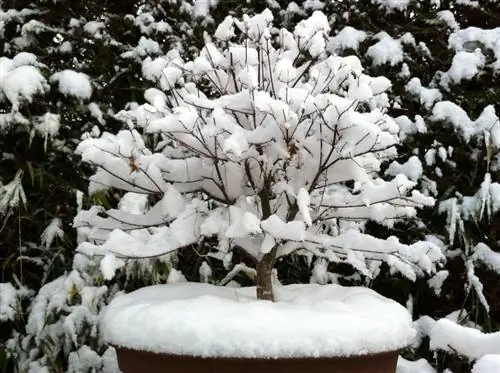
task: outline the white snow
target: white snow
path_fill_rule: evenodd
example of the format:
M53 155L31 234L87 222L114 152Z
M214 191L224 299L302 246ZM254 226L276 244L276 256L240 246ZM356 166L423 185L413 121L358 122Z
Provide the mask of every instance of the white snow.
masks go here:
M43 65L37 62L36 56L30 53L23 52L18 54L12 59L5 57L0 57L0 102L6 98L12 105L12 111L16 112L21 104L24 100L31 102L36 94L44 94L49 91L50 87L38 68Z
M358 30L350 26L345 26L336 36L329 38L327 45L327 49L328 51L337 53L342 51L348 49L358 50L360 44L367 38L368 34L364 31Z
M437 14L438 19L439 19L447 24L453 31L457 31L460 29L460 25L457 22L453 13L449 10L441 10L443 11L438 11Z
M0 323L14 319L18 310L17 309L18 299L16 290L12 284L7 282L8 283L0 283Z
M407 346L415 335L410 316L404 307L366 288L346 288L336 285L292 285L276 288L277 303L255 300L255 288L229 288L197 283L178 283L147 287L125 295L117 296L101 314L100 327L104 339L113 345L149 351L207 357L211 356L228 357L265 357L269 358L290 357L345 356L391 351Z
M500 132L499 119L495 112L495 108L491 105L486 106L480 115L475 121L469 118L468 114L458 105L450 101L440 101L434 105L431 119L435 121L444 121L449 123L454 126L467 142L473 137L478 136L484 136L485 132L489 132L490 140L495 147L500 147Z
M62 94L72 96L76 98L84 100L90 98L92 94L92 88L89 76L83 73L72 70L67 69L54 74L49 78L50 82L57 82L59 90Z
M411 361L407 360L402 357L399 357L397 365L396 373L436 373L436 370L424 359L420 359L415 361Z
M42 233L41 237L41 241L42 245L44 245L46 250L50 248L52 244L56 237L60 238L60 239L64 237L64 232L62 228L62 220L59 218L54 218L45 229Z
M417 156L412 156L403 164L398 163L400 162L394 161L392 162L386 171L386 175L396 176L399 174L403 174L413 181L417 181L421 177L423 172L423 168L421 162Z
M473 7L477 7L479 6L479 2L475 0L456 0L456 3L460 5L463 5Z
M83 26L83 30L87 33L96 38L98 38L102 37L101 31L105 28L105 24L104 22L94 21L89 21Z
M152 39L143 36L139 39L138 45L129 51L122 53L121 56L123 58L131 58L144 57L148 55L154 55L161 54L161 50L160 46L158 42Z
M8 208L16 207L22 204L26 206L27 200L22 183L22 178L24 171L21 169L16 172L15 176L9 183L2 185L0 183L0 214L5 214Z
M305 224L300 221L284 222L281 218L274 214L267 219L261 223L262 229L267 232L273 237L277 239L299 241L303 241L306 237Z
M406 91L418 98L421 104L423 104L427 109L431 109L435 102L441 101L442 95L438 88L429 88L422 86L421 82L419 78L412 78L405 87Z
M113 254L106 254L100 262L100 266L104 279L109 280L113 279L117 270L125 265L125 261L115 257Z
M436 296L440 296L441 294L442 287L444 282L448 277L450 272L446 270L442 270L437 272L434 276L427 281L430 288L433 289Z
M61 123L60 122L60 115L48 112L43 115L35 118L34 124L34 128L41 136L45 138L45 151L47 147L48 138L52 139L58 134Z
M424 120L422 116L418 115L415 116L415 121L413 121L408 117L403 115L396 118L395 120L399 127L400 128L399 135L402 140L405 140L407 137L417 133L427 133L427 127Z
M373 220L390 226L397 219L416 216L416 208L433 205L434 199L412 190L421 172L416 157L406 164L392 167L393 180L385 181L377 176L383 162L397 157L398 132L425 132L423 119L417 116L408 129L386 114L389 104L387 92L391 87L391 81L383 76L372 77L364 74L361 62L357 56L341 57L325 53L326 39L330 29L328 18L318 10L298 23L293 32L272 29L273 14L269 9L251 17L227 18L217 30L221 41L231 37L233 25L243 31L248 39L215 44L209 40L194 60L185 62L174 49L156 60L146 56L142 64L143 77L158 83L165 90L150 89L145 92L146 104L132 106L116 115L131 128L115 134L103 133L98 139L87 135L76 149L83 160L98 169L90 179L89 192L113 188L144 194L161 193L170 196L140 214L109 210L107 218L99 217L97 208L79 212L74 227L89 227L88 242L81 242L77 250L90 256L112 254L119 259L164 255L195 243L206 237L217 237L224 255L237 245L258 260L275 245L279 256L302 251L337 262L342 261L350 264L366 276L373 277L379 273L380 260L389 263L392 269L413 280L424 273L432 272L443 257L439 249L428 242L404 245L393 237L382 241L349 228L334 235L324 234L327 225L336 220ZM166 139L164 151L149 150L141 134L134 126L143 127L148 134L158 134ZM216 96L208 99L195 84L203 76L208 79ZM277 195L269 201L269 213L265 213L260 202L262 191ZM318 60L292 66L300 52L315 56ZM377 38L384 40L389 38L400 47L402 42L414 42L409 33L397 41L380 32ZM205 192L210 201L194 200L192 192ZM270 31L279 33L278 44L269 44ZM361 101L369 104L370 112L359 111L356 104ZM260 45L269 58L259 58L256 45ZM336 137L334 127L342 134L339 142L324 140ZM263 189L264 175L268 175L273 184ZM296 200L297 210L293 211L290 201ZM353 187L347 187L342 183L353 180ZM171 110L166 103L176 103ZM116 267L104 265L104 270Z
M490 269L496 273L500 273L500 253L494 251L484 243L480 242L473 249L473 254L470 259L474 262L478 262L483 264Z
M396 10L401 11L405 10L408 6L410 4L411 0L372 0L372 2L379 5L385 7L388 12L391 11Z
M92 102L87 105L87 106L90 112L91 116L97 120L101 125L104 125L105 123L103 113L100 108L98 104L94 102Z
M212 8L216 7L219 0L194 0L194 3L192 13L193 17L197 18L198 17L205 17L209 16L210 12L210 8Z
M477 76L485 65L486 58L479 48L472 52L460 51L454 55L450 69L441 76L440 84L448 89L451 84L460 84L462 80L470 80Z
M325 5L323 1L319 0L305 0L302 5L305 10L319 10L323 9Z
M373 37L379 40L378 42L372 45L367 49L366 56L370 57L374 66L382 65L388 63L392 66L395 66L403 61L403 48L400 40L392 38L391 36L384 31L382 31L377 34Z
M470 359L474 360L488 354L500 354L500 332L486 334L476 329L459 325L454 322L447 319L439 319L434 325L430 333L430 348L434 350L439 349L450 352L457 353Z
M496 373L500 371L500 355L496 355L490 354L491 355L486 355L477 360L472 369L470 373Z
M448 41L449 46L458 52L464 51L473 53L476 48L483 48L487 49L493 53L496 59L492 66L495 70L500 70L500 43L498 43L500 36L500 27L492 29L484 29L476 27L470 27L457 31L451 34Z
M230 38L234 36L234 30L233 17L231 16L226 16L224 20L217 28L214 34L215 37L220 40L225 41L229 40Z

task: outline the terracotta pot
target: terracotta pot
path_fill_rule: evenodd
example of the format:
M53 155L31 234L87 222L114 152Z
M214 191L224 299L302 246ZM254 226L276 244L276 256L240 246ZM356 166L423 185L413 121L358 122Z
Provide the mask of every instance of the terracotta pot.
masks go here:
M354 356L346 358L291 358L269 359L234 358L205 358L164 354L159 354L122 348L116 348L120 370L124 373L199 373L204 372L213 373L312 373L395 373L398 356L398 351L359 356Z

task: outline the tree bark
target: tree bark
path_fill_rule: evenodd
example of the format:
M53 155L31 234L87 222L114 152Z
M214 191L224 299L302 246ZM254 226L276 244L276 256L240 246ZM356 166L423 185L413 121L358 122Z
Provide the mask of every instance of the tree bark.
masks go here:
M258 264L257 267L256 286L257 284L257 299L262 300L275 301L274 296L272 280L272 273L274 265L274 256L272 253L273 249L271 252L265 254Z
M263 255L262 259L258 262L256 270L257 272L256 279L257 295L257 299L264 300L274 301L274 296L272 280L272 275L277 253L277 244L271 250L271 251ZM262 212L262 219L265 220L271 215L270 194L271 187L269 179L264 182L264 186L262 190L259 194Z

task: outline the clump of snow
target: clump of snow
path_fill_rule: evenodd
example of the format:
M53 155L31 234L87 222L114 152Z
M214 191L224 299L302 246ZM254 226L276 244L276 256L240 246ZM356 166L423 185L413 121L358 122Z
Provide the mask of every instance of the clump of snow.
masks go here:
M415 361L411 361L407 360L402 357L399 357L397 365L396 373L436 373L436 370L424 359L420 359Z
M40 94L44 94L49 91L50 87L45 78L41 73L39 69L43 65L37 62L36 56L30 53L21 52L12 59L5 57L0 57L0 102L6 99L12 104L12 111L16 112L24 100L31 103L35 95Z
M428 284L431 289L433 289L436 296L440 296L441 294L442 288L444 281L448 278L449 274L449 271L445 270L441 270L436 273L433 277L428 280Z
M479 2L475 0L456 0L456 3L460 5L463 5L473 7L479 7Z
M276 288L277 302L257 301L255 297L256 288L242 288L236 289L196 283L178 283L144 288L126 295L117 296L101 314L100 327L105 340L114 345L149 351L195 356L242 357L261 358L346 356L391 351L407 346L415 335L410 316L404 307L366 288L346 288L336 285L291 285Z
M161 54L161 50L160 46L158 42L152 39L141 36L137 46L131 50L126 52L122 53L121 58L131 58L144 57L150 55L156 55Z
M500 354L490 354L484 356L477 360L472 369L470 373L496 373L500 371Z
M442 100L442 95L438 88L431 88L423 87L419 78L412 78L405 87L406 91L418 98L421 104L423 104L427 109L431 109L434 103Z
M103 112L101 110L98 104L94 102L90 103L87 106L90 112L91 116L97 120L99 124L104 125L105 123Z
M424 120L422 116L416 114L415 118L415 122L406 116L401 116L396 118L395 120L399 127L400 128L399 135L402 140L405 140L409 136L419 133L427 133L427 127Z
M43 115L35 118L34 128L39 134L45 138L45 150L47 147L47 142L49 138L52 139L58 134L61 123L60 122L60 115L48 112Z
M468 143L472 137L483 136L488 133L493 146L497 148L500 147L500 132L499 119L495 112L495 109L493 105L489 105L485 107L480 115L475 121L471 120L465 110L453 102L447 101L442 101L435 104L432 111L432 115L431 119L435 121L444 121L453 125Z
M64 54L71 54L73 50L73 46L72 46L71 42L67 41L65 41L60 45L59 50L60 52Z
M449 10L443 10L437 12L437 18L442 21L446 23L453 31L457 31L460 29L460 25L457 22L453 13Z
M476 329L459 325L456 323L447 319L440 319L434 325L430 333L430 348L434 350L440 349L446 351L457 353L470 359L474 360L488 354L500 354L500 332L486 334Z
M500 70L500 43L497 42L500 38L500 27L492 29L484 29L476 27L468 27L468 28L456 31L450 35L448 42L449 46L458 52L464 51L467 52L474 52L476 48L484 48L492 52L497 60L491 66L496 70Z
M408 6L410 4L411 0L372 0L372 2L379 5L380 6L384 7L388 12L396 10L400 11L404 11Z
M0 283L0 322L4 322L10 320L14 320L15 316L17 312L17 306L18 302L17 291L11 283Z
M423 168L421 162L417 156L413 156L408 159L408 161L403 164L398 163L397 161L393 161L390 165L386 171L386 175L396 176L399 174L403 174L413 181L417 181L421 177L423 172Z
M328 51L337 53L347 49L357 50L362 42L367 38L368 34L364 31L358 30L350 26L345 26L336 36L329 38L327 45L327 49Z
M195 0L194 3L193 7L192 12L193 17L197 18L200 17L206 17L210 15L210 8L215 8L220 0Z
M41 242L47 250L51 246L57 236L61 240L64 236L64 232L62 228L62 222L60 218L54 218L45 229L42 233L41 238Z
M400 39L394 39L388 34L384 31L382 31L377 34L373 37L379 40L378 42L368 48L365 55L372 59L373 66L383 65L388 63L392 66L394 66L402 62L403 62L403 48Z
M476 245L473 249L473 254L470 259L474 262L478 262L483 264L490 269L495 272L500 274L500 253L493 251L490 247L485 244L481 242Z
M105 27L105 23L104 22L94 21L89 21L83 26L83 30L90 35L96 38L101 38L102 36L102 31Z
M113 279L117 270L125 265L125 261L121 259L117 258L112 254L106 254L100 262L100 266L103 276L106 280L110 280Z
M470 80L474 78L478 75L485 64L486 58L483 54L480 49L477 49L473 52L460 51L454 55L450 69L441 76L440 83L443 87L448 88L452 84L459 84L463 80Z
M319 10L323 9L325 5L323 1L319 0L305 0L302 5L305 10Z
M20 364L21 368L28 372L47 372L52 371L52 357L57 356L66 356L67 367L64 371L70 373L91 372L119 372L115 352L112 347L103 346L98 331L98 314L107 297L108 290L106 286L93 286L89 284L97 273L93 269L96 263L81 255L77 254L73 262L73 270L42 286L35 296L31 298L31 303L27 314L26 331L19 339L15 338L10 340L13 346L18 343L23 345L12 350L27 355L22 357ZM85 273L78 271L77 267L87 269ZM3 293L0 288L0 298Z
M460 199L456 197L441 201L438 212L447 214L447 229L449 233L449 238L452 243L456 233L462 234L464 230L464 221L479 221L485 217L490 219L500 208L500 184L492 181L489 172L485 176L480 188L473 196L462 196ZM495 270L498 265L496 256L491 254L485 244L479 244L473 249L478 252L469 259L474 261L491 260L493 261L488 265Z
M72 70L67 69L56 73L51 76L49 80L52 83L58 83L58 90L63 94L68 96L72 96L79 99L83 100L88 99L92 96L92 88L89 76L83 73Z
M0 215L4 215L9 208L17 207L21 204L26 205L27 201L26 195L22 183L22 178L24 171L21 169L16 172L15 177L8 183L4 185L0 184Z

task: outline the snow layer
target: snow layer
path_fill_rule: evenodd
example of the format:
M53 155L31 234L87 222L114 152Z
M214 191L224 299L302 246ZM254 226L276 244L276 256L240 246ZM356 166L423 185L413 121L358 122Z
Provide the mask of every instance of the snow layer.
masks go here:
M73 96L80 99L89 99L92 94L92 88L89 77L85 74L68 69L54 74L50 78L50 82L58 82L58 88L61 93L65 95Z
M38 94L44 94L48 92L50 88L45 79L38 68L41 64L37 60L36 56L30 53L23 52L18 54L12 59L5 57L0 57L0 102L6 98L13 106L13 111L17 111L20 105L23 101L32 102L33 98Z
M384 31L382 31L377 34L374 37L379 40L377 43L371 46L367 49L366 56L372 59L373 66L385 65L383 64L390 63L391 66L395 66L403 61L403 48L400 40L394 39L388 34Z
M335 36L329 39L327 46L327 49L331 52L338 52L342 51L346 49L350 49L357 50L360 44L367 38L368 34L364 31L358 30L350 26L346 26Z
M453 58L451 68L446 73L442 75L440 83L444 87L448 88L452 84L458 84L463 80L469 80L473 79L478 75L485 64L486 58L479 48L472 52L459 51Z
M17 295L16 290L11 283L0 283L0 322L4 322L8 320L14 320L15 314L15 310L17 302Z
M440 319L433 326L430 333L430 348L434 350L439 349L456 353L467 357L472 360L477 359L488 354L500 354L500 332L486 334L476 329L463 326L447 319Z
M436 373L436 370L424 359L420 359L416 361L410 361L400 357L398 360L396 373Z
M236 289L196 283L178 283L147 287L134 292L116 297L101 315L100 325L104 339L114 345L155 352L208 357L214 356L259 358L338 356L346 356L395 350L407 346L416 335L411 325L411 317L404 307L366 288L358 287L347 288L336 285L292 285L276 288L277 302L256 301L254 287Z
M384 7L389 11L393 11L395 10L402 11L406 9L410 3L410 0L372 0L372 2L379 5Z
M475 48L477 47L489 50L494 54L496 60L492 65L493 68L497 70L500 68L500 43L498 43L500 35L500 27L492 29L484 29L476 27L468 27L468 28L460 30L451 34L448 41L449 46L458 52L471 49L471 46ZM472 53L472 50L468 51Z
M496 373L500 371L500 355L486 355L481 358L477 360L471 372L472 373Z

